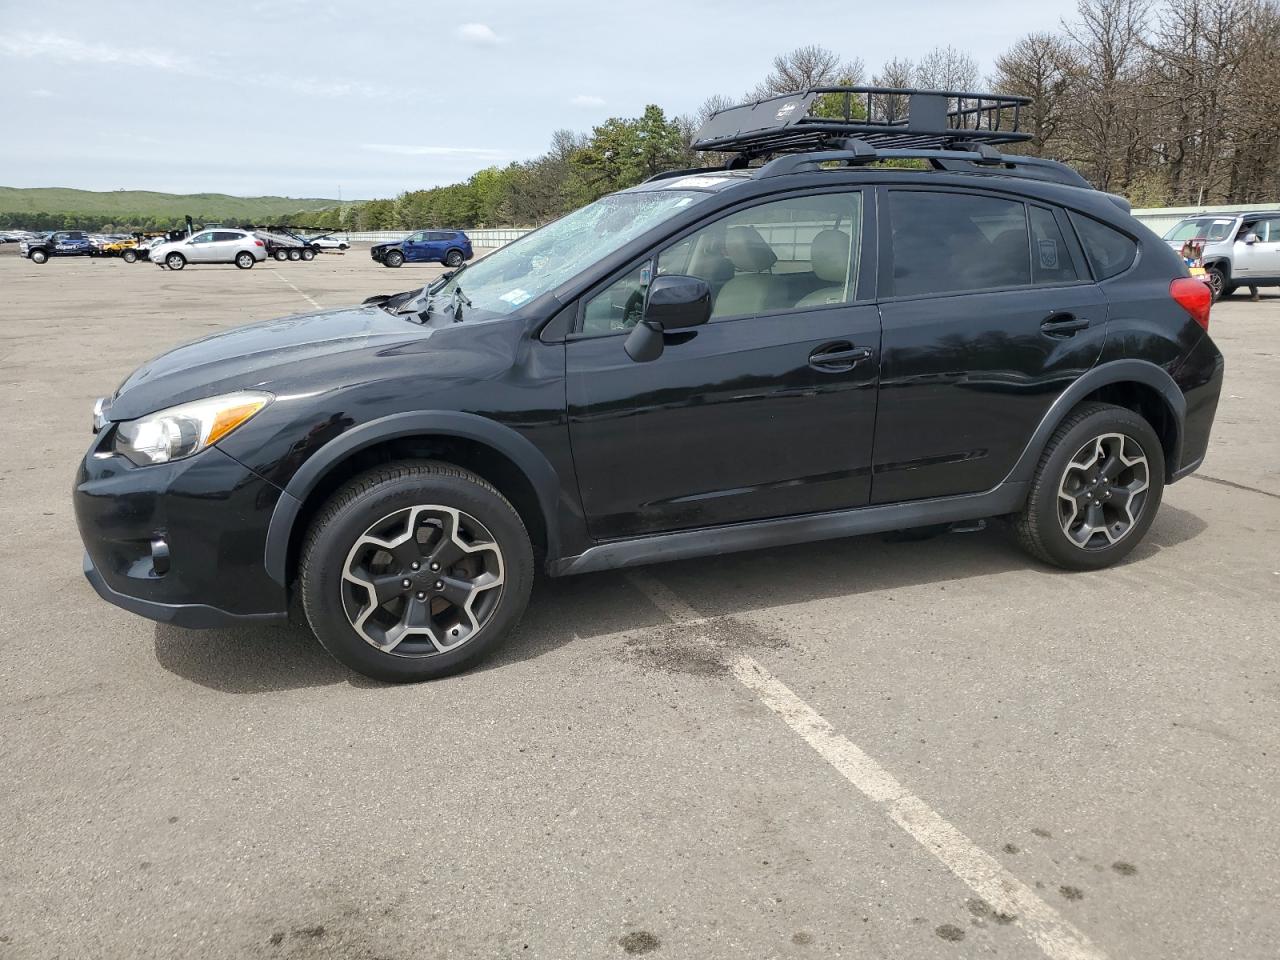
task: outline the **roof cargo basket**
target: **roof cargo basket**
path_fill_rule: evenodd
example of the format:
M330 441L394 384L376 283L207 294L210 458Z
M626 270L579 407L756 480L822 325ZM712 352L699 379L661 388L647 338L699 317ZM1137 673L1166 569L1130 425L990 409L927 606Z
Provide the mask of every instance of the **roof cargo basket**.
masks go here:
M875 149L924 149L943 150L1027 141L1032 135L1019 131L1020 111L1031 99L1012 95L862 86L825 86L731 107L711 115L696 134L693 145L698 150L737 153L747 161L768 155L844 147L847 140L855 139Z

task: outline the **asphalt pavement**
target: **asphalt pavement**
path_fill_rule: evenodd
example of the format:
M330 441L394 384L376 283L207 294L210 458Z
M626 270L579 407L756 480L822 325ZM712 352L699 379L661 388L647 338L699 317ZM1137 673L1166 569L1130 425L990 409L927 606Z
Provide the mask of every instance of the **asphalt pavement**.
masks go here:
M0 819L0 959L108 957L655 958L1274 958L1280 950L1280 293L1215 306L1211 332L1227 357L1226 387L1203 471L1168 489L1157 521L1130 560L1110 571L1070 575L1035 564L996 529L917 542L865 537L538 583L526 619L498 657L465 675L415 687L378 686L338 666L302 628L193 632L147 622L101 602L83 579L69 487L90 437L90 405L142 361L172 345L240 324L411 288L438 268L382 269L360 249L311 262L167 270L119 261L57 260L41 266L0 254Z

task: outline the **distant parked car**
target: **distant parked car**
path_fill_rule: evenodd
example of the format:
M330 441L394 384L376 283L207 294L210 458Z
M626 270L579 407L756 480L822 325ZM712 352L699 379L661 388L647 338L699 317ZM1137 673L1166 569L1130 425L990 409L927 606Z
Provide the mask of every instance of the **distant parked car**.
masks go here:
M1202 248L1201 261L1215 299L1231 295L1240 287L1280 286L1280 210L1276 211L1193 217L1182 220L1165 234L1164 239L1176 251L1189 241Z
M94 250L87 235L80 231L58 231L42 237L21 241L20 252L37 264L43 264L52 256L89 256Z
M348 241L339 239L328 234L320 236L309 238L311 243L315 246L323 250L335 250L344 251L349 249L350 245Z
M407 262L440 262L454 269L473 257L472 245L466 234L460 230L427 230L414 233L400 241L374 245L371 250L371 258L387 267L396 268Z
M150 250L150 259L159 265L174 270L181 270L189 263L202 264L211 263L233 264L242 269L249 269L256 263L266 259L266 244L262 239L247 231L223 228L214 230L206 230L186 239L161 243Z

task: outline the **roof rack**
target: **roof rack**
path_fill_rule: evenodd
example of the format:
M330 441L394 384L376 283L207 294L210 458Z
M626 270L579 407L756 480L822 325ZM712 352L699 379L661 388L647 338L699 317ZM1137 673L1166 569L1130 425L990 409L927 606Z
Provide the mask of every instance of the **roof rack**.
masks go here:
M863 86L823 86L731 107L710 115L694 138L695 150L738 153L749 160L771 154L825 149L852 136L874 148L948 149L961 143L996 144L1029 141L1032 135L1019 131L1020 109L1032 100L1013 95Z

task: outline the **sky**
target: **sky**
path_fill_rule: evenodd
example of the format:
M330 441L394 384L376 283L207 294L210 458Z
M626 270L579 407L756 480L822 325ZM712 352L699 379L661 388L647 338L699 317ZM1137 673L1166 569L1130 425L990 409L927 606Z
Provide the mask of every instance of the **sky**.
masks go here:
M545 151L555 128L588 131L611 116L634 116L654 102L671 114L692 113L711 94L738 96L767 75L773 55L814 42L865 62L870 73L895 56L917 59L932 47L951 44L972 54L986 73L999 53L1027 32L1055 29L1075 0L985 0L979 5L941 0L898 0L886 5L835 0L782 4L749 0L648 0L644 3L471 0L467 3L282 0L150 5L99 0L34 3L0 0L0 185L369 199L461 180L482 167L531 158Z

